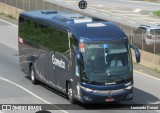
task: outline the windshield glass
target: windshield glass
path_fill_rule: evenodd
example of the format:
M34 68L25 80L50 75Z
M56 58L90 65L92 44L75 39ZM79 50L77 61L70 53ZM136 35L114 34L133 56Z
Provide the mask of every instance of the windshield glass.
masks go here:
M152 35L160 35L160 29L151 29L150 32Z
M131 71L131 58L129 48L127 44L123 43L104 43L102 44L85 44L85 50L83 51L84 65L83 75L82 79L95 82L112 82L119 81L126 78L131 77L131 74L129 74Z

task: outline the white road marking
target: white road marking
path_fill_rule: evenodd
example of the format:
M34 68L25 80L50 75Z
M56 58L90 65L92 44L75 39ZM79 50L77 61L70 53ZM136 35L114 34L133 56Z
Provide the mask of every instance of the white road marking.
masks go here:
M102 7L106 5L103 5L99 4L99 5L96 6L98 7Z
M116 13L114 12L119 13L124 13L122 14L127 13L131 13L131 11L127 11L119 10L110 10L108 11L112 12Z
M160 79L147 74L141 72L136 70L133 71L136 72L140 74L144 75L150 78L160 81Z
M67 4L67 2L70 3L79 3L76 1L65 1Z
M57 0L55 1L62 2L62 0L61 0Z
M160 22L148 22L152 24L158 24L156 25L160 24Z
M89 11L93 12L97 12L98 11L92 10Z
M130 21L126 21L130 23L134 23L136 22Z
M141 11L141 10L143 10L138 8L136 9L132 12L136 12L137 13Z
M88 6L88 8L95 10L106 12L106 10L99 9Z
M56 0L56 1L60 2L64 2L61 0Z
M2 80L12 84L20 88L33 96L47 104L53 104L50 102L45 100L32 92L22 86L7 79L0 77L0 80ZM58 110L62 111L64 113L69 113L67 111L63 110L61 110L58 106L54 105L51 105L54 107Z
M119 20L121 20L121 18L113 16L111 17Z
M138 19L144 20L142 19L146 20L159 21L160 21L160 19L155 19L157 18L153 19L148 17L149 18L145 17L146 18L142 17Z
M11 23L4 20L0 19L0 21L2 21L13 26L18 27L17 25Z
M66 2L66 4L71 5L75 5L72 3Z
M114 8L117 7L112 5L108 6L99 4L99 5L92 4L88 4L89 7L102 7L106 6L108 8Z
M135 15L136 17L137 13L130 12L129 14L124 14L122 15L130 16L134 16ZM144 17L151 17L149 15L145 15L141 16L143 15L139 15L137 16Z
M111 16L105 13L101 13L101 14L107 16Z
M3 113L1 110L0 113Z

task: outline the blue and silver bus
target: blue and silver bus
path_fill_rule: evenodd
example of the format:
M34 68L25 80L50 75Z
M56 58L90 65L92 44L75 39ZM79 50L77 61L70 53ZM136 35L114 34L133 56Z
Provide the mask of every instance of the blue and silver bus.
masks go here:
M23 72L30 76L31 80L33 84L37 84L38 82L42 82L59 91L67 95L71 103L75 103L77 100L83 103L101 103L116 102L128 100L132 100L133 96L133 64L132 62L131 47L135 52L137 63L140 62L140 54L137 48L129 44L128 38L124 32L112 22L101 20L96 18L92 18L87 16L83 16L79 14L74 14L49 10L35 10L37 11L22 12L19 17L18 43L19 49L20 67Z

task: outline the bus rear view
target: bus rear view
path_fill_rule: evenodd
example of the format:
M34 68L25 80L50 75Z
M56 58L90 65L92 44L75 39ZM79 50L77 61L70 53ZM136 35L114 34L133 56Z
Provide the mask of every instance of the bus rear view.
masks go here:
M72 14L61 12L43 10L45 11L37 11L25 12L21 13L19 21L19 46L20 62L21 70L27 74L31 76L32 83L37 83L35 82L40 81L50 86L55 89L60 91L68 96L70 102L74 104L77 100L83 103L103 103L124 101L133 99L133 65L132 61L131 48L135 51L136 59L138 64L140 61L140 54L137 48L129 44L128 39L125 33L112 22L108 22L93 18L87 17L77 14Z

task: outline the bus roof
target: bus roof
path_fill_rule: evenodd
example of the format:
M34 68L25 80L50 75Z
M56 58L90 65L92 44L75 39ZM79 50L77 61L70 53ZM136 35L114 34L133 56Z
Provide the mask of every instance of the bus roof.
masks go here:
M62 28L64 28L70 30L77 39L78 40L82 39L80 38L85 38L92 41L104 41L121 40L125 40L127 39L125 34L121 29L111 22L104 21L99 19L87 17L88 16L83 16L79 14L74 14L63 12L59 12L52 10L33 10L35 11L22 12L20 15L21 18L21 16L30 18L36 21L41 21L39 22L47 23L52 25L56 25Z

